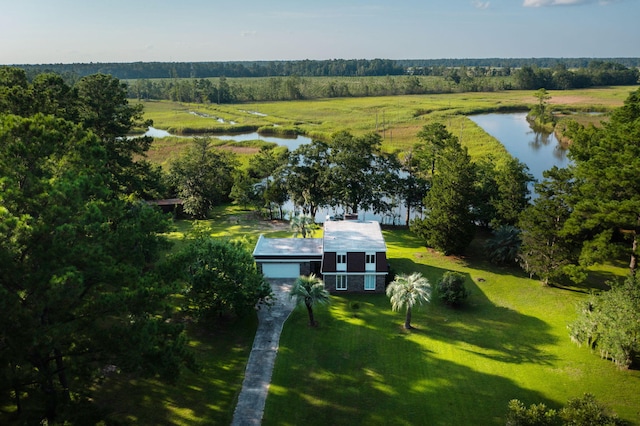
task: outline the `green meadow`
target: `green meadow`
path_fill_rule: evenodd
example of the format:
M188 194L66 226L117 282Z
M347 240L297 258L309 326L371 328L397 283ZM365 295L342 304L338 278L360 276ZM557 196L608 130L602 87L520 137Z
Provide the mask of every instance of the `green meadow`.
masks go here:
M445 257L428 249L404 228L384 229L390 263L395 272L422 272L434 286L445 271L463 272L470 295L465 306L454 310L434 301L413 311L413 331L402 330L403 313L394 313L384 295L333 296L331 305L315 309L319 328L309 329L305 309L296 309L285 323L263 420L264 425L364 424L503 425L509 399L517 398L527 405L541 402L554 409L588 391L631 424L640 424L640 370L618 370L613 363L570 341L566 325L576 317L576 304L592 290L606 288L605 282L627 272L623 262L597 266L585 285L567 288L545 287L517 269L496 267L483 260L481 238L474 242L466 257ZM383 136L383 149L403 152L416 142L415 134L427 123L439 120L467 146L473 159L489 155L508 155L505 149L464 115L474 113L525 110L536 101L531 92L504 92L321 100L232 105L185 104L161 101L144 102L146 118L153 118L155 127L183 135L275 128L323 139L344 128L355 134L376 131ZM141 424L230 424L256 327L255 316L234 321L189 328L189 338L201 369L185 373L173 385L133 378L109 379L97 392L106 397L112 419ZM239 240L251 250L260 235L279 237L290 236L286 223L266 221L235 206L221 206L206 223L215 237ZM633 88L617 87L550 93L558 108L574 111L608 111L620 105ZM164 166L188 144L189 136L155 140L149 158ZM169 237L180 246L191 222L179 220ZM219 148L235 150L245 159L258 150L259 143L241 147L221 143ZM195 115L194 111L237 123L222 125L212 118Z
M483 260L480 239L474 243L466 257L446 257L425 248L410 232L401 228L384 229L390 264L395 272L422 272L434 285L446 270L463 272L470 295L464 307L454 310L434 301L413 311L414 330L403 331L404 313L393 312L385 295L332 296L331 305L315 308L319 328L310 329L305 309L297 308L285 324L264 414L264 425L365 424L502 425L509 399L516 398L528 405L541 402L556 408L587 391L631 424L640 424L640 370L622 371L590 350L570 342L566 326L576 315L576 304L592 289L602 288L604 282L626 273L623 262L599 266L592 271L591 281L583 286L567 288L545 287L516 269L495 267ZM155 380L125 378L108 381L100 390L101 396L112 408L112 418L140 424L172 424L183 425L230 424L256 327L255 316L189 328L189 338L199 364L198 372L185 371L175 384L168 385ZM233 205L218 208L211 220L203 222L215 237L239 240L251 250L259 236L290 237L286 222L265 221ZM192 223L180 220L169 237L179 246Z
M633 425L640 422L640 371L622 371L586 348L581 348L570 342L566 326L576 315L576 304L585 297L587 288L563 289L543 286L515 269L498 268L484 262L477 252L466 258L448 258L427 250L406 230L385 230L391 266L397 272L422 272L434 285L446 270L464 273L470 296L465 307L454 310L435 301L414 311L412 323L416 329L409 331L403 329L404 314L392 312L386 296L333 296L331 306L316 308L319 329L308 328L305 310L297 309L285 324L264 417L264 425L330 424L465 425L503 425L508 401L516 397L526 404L545 403L548 407L559 408L569 399L589 392ZM623 272L623 268L610 265L594 272L597 282Z

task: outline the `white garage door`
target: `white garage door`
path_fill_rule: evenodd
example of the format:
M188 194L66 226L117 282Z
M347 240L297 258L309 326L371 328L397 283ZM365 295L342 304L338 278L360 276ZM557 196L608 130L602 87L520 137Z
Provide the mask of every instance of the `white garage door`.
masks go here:
M300 275L300 263L263 263L262 268L264 276L268 278L298 278Z

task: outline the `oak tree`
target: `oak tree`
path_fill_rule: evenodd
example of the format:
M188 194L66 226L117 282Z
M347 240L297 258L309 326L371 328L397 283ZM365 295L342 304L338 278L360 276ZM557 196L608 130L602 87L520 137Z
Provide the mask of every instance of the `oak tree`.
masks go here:
M205 321L218 317L232 315L239 316L251 311L259 302L267 300L271 295L271 288L257 268L251 253L238 242L210 237L205 229L196 228L192 234L191 238L181 250L170 258L169 264L177 278L183 283L182 291L185 295L188 303L184 309L198 320Z
M190 147L177 159L172 162L170 166L169 179L177 192L177 196L183 200L183 207L185 212L199 219L207 218L209 213L213 207L228 199L233 185L233 175L236 165L236 158L230 153L217 150L212 147L210 138L204 137L196 137Z

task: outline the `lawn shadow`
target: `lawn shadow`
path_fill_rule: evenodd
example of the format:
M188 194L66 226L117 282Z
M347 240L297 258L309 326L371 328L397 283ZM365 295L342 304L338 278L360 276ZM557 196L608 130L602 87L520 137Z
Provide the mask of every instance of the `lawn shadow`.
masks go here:
M440 425L465 424L503 424L509 400L516 398L522 401L542 402L554 408L559 403L549 399L537 391L523 388L510 378L481 371L472 366L443 357L440 353L434 352L420 335L434 333L433 327L419 319L416 330L402 331L402 315L391 311L388 300L383 295L355 295L336 298L329 309L317 310L323 327L310 331L306 326L305 313L297 309L285 325L280 343L281 349L277 358L262 425L298 424L313 425L339 424L408 425L419 424ZM452 335L451 344L458 345L461 339L469 339L483 351L487 351L480 343L481 338L470 335ZM515 355L509 348L499 347L494 351L501 357L511 360ZM445 338L444 333L454 329L438 328L436 339ZM354 301L359 307L353 310ZM526 357L536 357L535 353Z
M133 375L116 375L107 379L97 391L100 406L109 412L109 419L117 424L230 424L241 387L243 376L257 325L257 318L244 318L229 322L189 327L190 347L195 356L199 368L195 371L183 370L175 383L162 382L155 378L138 378Z
M550 364L556 360L555 356L543 351L542 347L557 343L557 338L551 334L551 326L538 318L518 312L508 307L498 306L491 301L468 273L461 273L466 276L465 285L470 297L459 307L450 307L434 297L427 307L415 311L414 318L415 333L424 333L431 338L445 342L464 343L464 350L498 361L519 364L523 363ZM434 286L448 270L416 263L406 258L403 267L407 267L411 270L422 271Z

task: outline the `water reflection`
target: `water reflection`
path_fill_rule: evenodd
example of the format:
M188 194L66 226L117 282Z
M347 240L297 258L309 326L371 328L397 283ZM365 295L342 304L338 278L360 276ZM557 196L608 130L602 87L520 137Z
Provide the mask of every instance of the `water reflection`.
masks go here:
M144 135L156 138L161 138L173 136L180 137L207 136L225 141L243 142L257 140L275 143L279 145L286 146L291 152L303 144L311 143L311 138L299 135L290 137L282 136L270 136L262 135L256 132L246 133L224 134L214 133L216 134L205 134L185 136L174 135L165 130L158 129L150 126Z
M531 129L526 119L527 113L515 113L503 114L496 113L472 116L468 117L504 145L511 155L527 165L532 175L540 182L543 178L543 171L550 169L554 166L566 167L569 162L566 149L558 143L557 139L553 133L549 134L536 132Z

